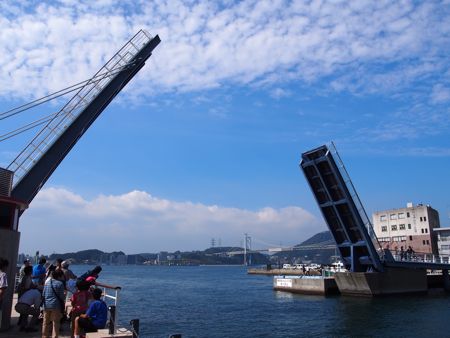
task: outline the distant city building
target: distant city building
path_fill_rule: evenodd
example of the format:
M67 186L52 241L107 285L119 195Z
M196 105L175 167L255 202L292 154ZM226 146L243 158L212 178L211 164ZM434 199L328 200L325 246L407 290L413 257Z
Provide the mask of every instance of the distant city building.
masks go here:
M110 255L106 253L102 253L104 254L101 254L100 258L100 262L98 263L103 264L110 264Z
M25 260L25 259L29 258L24 254L23 253L19 254L17 262L17 265L22 265L22 264Z
M400 251L402 246L404 250L411 246L415 252L422 253L429 253L438 254L438 250L436 238L436 233L432 230L440 227L439 216L439 212L428 205L419 204L415 206L411 203L406 203L408 207L375 212L372 216L374 230L382 247L395 251Z
M444 228L439 228L433 229L433 233L434 232L436 236L439 255L448 256L450 256L450 227L442 227Z
M117 264L120 265L127 265L127 255L118 255L117 258Z
M158 253L157 258L157 262L158 264L162 264L168 260L167 258L168 254L168 252L164 251L162 251Z

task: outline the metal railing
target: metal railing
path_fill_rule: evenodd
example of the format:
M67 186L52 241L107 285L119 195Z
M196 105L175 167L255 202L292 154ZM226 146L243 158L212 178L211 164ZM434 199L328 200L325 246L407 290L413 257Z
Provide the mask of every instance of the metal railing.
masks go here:
M64 106L41 130L19 155L12 162L7 169L14 171L14 185L17 185L26 174L39 159L80 114L86 106L92 102L97 96L112 80L118 73L128 67L134 56L152 39L151 35L143 30L141 30L132 38L101 68Z
M118 332L117 325L119 317L119 306L118 308L119 296L120 288L115 288L101 287L103 291L103 295L102 296L105 303L109 304L110 320L109 318L110 322L109 325L110 333L116 333ZM114 291L112 294L107 292L109 290ZM112 306L114 306L113 310L112 311Z
M410 252L404 251L403 253L397 250L392 252L392 256L393 256L395 261L400 262L404 262L427 263L450 264L450 256L446 255L436 255L431 253L415 252Z
M360 216L367 230L367 232L381 260L384 256L384 252L379 242L374 230L371 222L367 214L359 197L348 173L342 160L339 155L335 146L332 141L327 147L335 161L339 171L341 175Z

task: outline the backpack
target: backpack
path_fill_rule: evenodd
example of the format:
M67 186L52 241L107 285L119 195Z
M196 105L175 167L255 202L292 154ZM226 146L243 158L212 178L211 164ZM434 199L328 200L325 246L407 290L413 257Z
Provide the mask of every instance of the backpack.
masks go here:
M92 283L91 281L87 281L87 278L92 276L92 271L90 270L85 273L77 278L76 283L77 288L80 289L80 285L82 290L84 288L89 288L90 285L92 285Z

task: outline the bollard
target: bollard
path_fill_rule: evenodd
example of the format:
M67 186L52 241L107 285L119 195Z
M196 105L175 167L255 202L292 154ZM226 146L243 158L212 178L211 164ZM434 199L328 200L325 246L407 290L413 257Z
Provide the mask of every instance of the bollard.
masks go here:
M116 306L112 305L108 307L109 309L110 315L110 319L108 327L109 329L109 334L114 334L115 332L115 328Z
M139 336L139 319L133 319L130 321L130 325L132 329L133 338L138 338Z

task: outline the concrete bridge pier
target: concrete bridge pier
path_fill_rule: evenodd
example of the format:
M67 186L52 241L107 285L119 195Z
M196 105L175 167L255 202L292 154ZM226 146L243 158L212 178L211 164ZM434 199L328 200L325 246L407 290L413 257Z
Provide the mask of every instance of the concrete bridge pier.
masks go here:
M344 295L371 296L378 296L399 294L412 293L424 293L428 291L426 269L387 268L384 272L343 272L335 274L335 279L340 292Z
M5 229L0 229L0 257L7 259L9 263L6 273L8 281L8 285L2 301L0 301L1 308L0 309L0 331L9 329L10 323L15 281L17 259L17 255L19 247L20 233L17 231L12 231Z
M9 265L5 272L7 276L8 286L2 300L0 302L0 331L9 329L10 324L13 296L15 283L16 267L19 247L20 233L18 230L19 216L22 211L26 209L28 205L26 203L10 198L11 192L13 172L0 167L0 257L8 260Z

